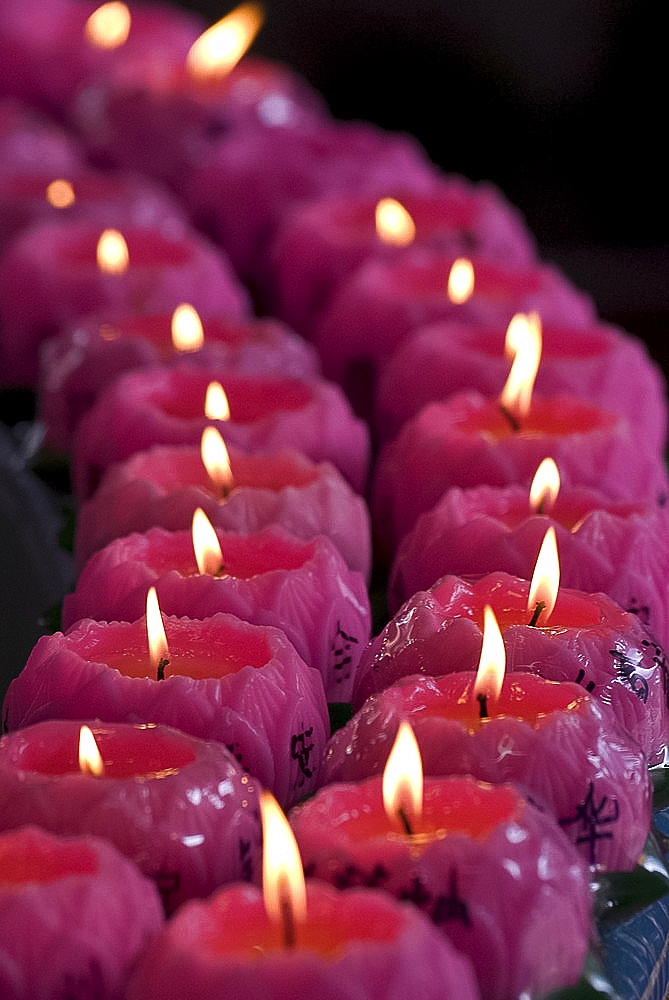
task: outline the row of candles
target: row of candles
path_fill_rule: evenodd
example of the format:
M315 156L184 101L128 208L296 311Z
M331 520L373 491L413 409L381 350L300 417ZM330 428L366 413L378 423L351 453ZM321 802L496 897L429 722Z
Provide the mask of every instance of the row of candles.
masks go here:
M5 91L59 115L111 171L91 172L70 134L10 101L4 105L0 144L39 148L40 172L25 162L1 182L12 205L0 261L0 353L6 382L35 386L48 445L71 452L73 488L80 503L75 548L80 576L63 609L64 632L42 638L4 701L0 762L2 914L18 943L11 974L0 967L6 996L118 996L376 997L409 995L505 998L539 994L578 978L591 935L589 871L633 867L642 850L652 814L648 765L664 761L667 740L665 447L667 419L663 379L636 340L597 321L589 299L535 257L532 241L514 210L494 190L443 177L410 139L331 122L317 96L285 69L248 57L203 75L193 20L171 9L105 4L93 13L74 0L51 4L44 39L30 39L25 11L0 14L0 50L8 49ZM376 556L390 568L391 621L371 643L369 490ZM326 702L352 702L354 718L331 738ZM253 36L258 10L249 4L223 30ZM529 482L548 453L560 489ZM59 960L35 971L35 948L56 949ZM288 814L302 853L300 860L271 792ZM83 898L93 924L73 912L67 892ZM500 397L504 366L503 330L514 365ZM58 949L42 935L60 913ZM255 319L251 298L280 319Z

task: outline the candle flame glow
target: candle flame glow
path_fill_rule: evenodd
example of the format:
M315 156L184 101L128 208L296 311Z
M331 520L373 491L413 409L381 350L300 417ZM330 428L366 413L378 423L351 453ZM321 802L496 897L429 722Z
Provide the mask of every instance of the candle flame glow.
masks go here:
M512 318L507 329L505 344L505 355L514 359L505 385L500 396L500 404L510 413L519 418L526 417L530 410L532 393L541 356L542 344L541 322L537 312L527 315L518 313Z
M264 21L264 8L260 3L248 2L240 5L207 30L193 43L186 57L186 67L193 77L204 79L224 76L231 71L253 42Z
M223 556L220 544L214 528L204 511L198 507L194 512L192 522L192 541L198 572L202 575L220 575L223 564Z
M117 0L112 0L97 8L87 19L84 30L86 39L94 46L105 49L116 49L125 43L129 35L131 24L131 14L126 4Z
M302 864L296 840L285 816L272 794L264 790L260 796L260 804L263 838L263 852L262 875L264 904L269 918L275 924L282 927L285 947L293 947L296 943L297 925L305 922L307 914L306 888Z
M504 644L498 622L492 608L486 604L484 611L483 641L473 692L474 698L484 698L489 702L495 702L499 697L502 688L506 666L506 656Z
M181 303L173 312L171 323L171 330L172 344L175 350L182 352L192 352L201 349L204 343L204 331L199 315L194 307L187 303Z
M78 755L79 767L81 772L91 774L98 777L103 776L105 772L105 766L93 733L91 729L86 725L82 725L80 729L78 751Z
M49 183L46 190L46 199L53 207L61 209L71 206L76 200L75 193L72 185L68 180L61 178L57 178Z
M529 503L531 510L542 513L552 508L558 495L560 487L560 478L557 466L552 458L548 457L542 461L537 469L530 488Z
M450 270L448 281L447 291L448 297L453 304L463 304L470 298L474 291L475 277L473 265L469 259L465 258L457 258L453 263Z
M552 525L547 531L544 537L537 559L531 582L528 601L528 612L535 614L538 605L543 605L538 614L534 624L547 624L556 602L560 578L560 569L555 530Z
M208 419L225 421L230 419L230 410L226 394L220 383L216 381L212 381L208 385L205 398L204 413Z
M153 671L161 677L161 663L165 667L170 655L161 612L155 587L151 587L147 593L146 610L146 625L150 659Z
M232 488L234 483L228 450L226 445L218 429L212 426L207 426L202 433L201 442L201 457L206 470L216 489L226 495Z
M423 795L423 771L420 751L413 731L408 722L404 721L400 725L397 735L384 769L382 781L382 792L384 807L387 815L394 823L399 816L407 832L419 821L422 813Z
M127 244L123 236L117 229L105 229L98 240L96 253L98 266L102 272L113 274L121 274L127 269L129 262L129 256Z
M386 244L401 247L410 245L415 238L416 226L410 214L402 204L393 198L387 197L380 200L377 204L375 210L375 226L378 237Z

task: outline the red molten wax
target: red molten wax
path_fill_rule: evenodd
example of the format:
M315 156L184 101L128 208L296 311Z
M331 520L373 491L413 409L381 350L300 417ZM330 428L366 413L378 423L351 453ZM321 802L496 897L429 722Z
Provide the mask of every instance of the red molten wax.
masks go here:
M475 280L473 296L502 305L513 299L531 295L540 291L542 283L542 275L539 269L524 269L508 270L478 256L474 262ZM434 258L422 268L406 268L400 264L389 270L389 278L399 294L442 297L446 302L449 275L455 258Z
M504 717L510 717L523 720L537 730L551 714L558 712L574 712L583 704L591 701L588 695L577 683L552 681L530 673L506 674L498 699L488 698L487 709L489 719ZM486 719L481 717L481 708L474 692L475 676L474 672L457 672L434 680L439 692L427 701L424 711L426 715L433 715L464 722L470 729L486 724Z
M65 840L58 842L52 837L36 837L29 831L21 829L4 833L0 839L0 884L5 890L11 886L21 887L27 883L48 883L73 875L95 875L98 870L98 861L95 853L81 838L75 842Z
M139 776L158 777L173 773L195 761L195 755L191 745L179 739L178 734L157 733L152 725L134 726L130 725L110 726L91 724L91 728L105 765L105 777L116 779L125 779ZM71 731L49 733L49 742L27 742L17 763L22 769L46 775L61 775L79 772L78 753L78 742L69 738Z
M463 434L484 434L500 439L514 435L570 435L614 428L619 418L614 413L577 400L569 400L569 407L564 406L564 400L534 397L528 414L518 419L519 428L515 429L500 407L498 401L491 399L478 409L463 413L459 422L453 421L453 428Z
M279 412L301 410L310 404L314 396L309 386L297 380L264 377L258 380L248 377L228 376L221 381L228 400L231 422L243 424L255 422ZM177 394L172 392L163 396L157 391L153 397L154 401L164 412L170 416L182 419L201 419L204 413L204 396L197 398L184 392ZM225 431L225 421L218 421L219 427Z
M180 267L187 263L192 257L191 251L182 241L166 239L154 230L133 229L123 233L128 249L129 261L128 268L139 268ZM86 267L97 268L97 245L100 233L96 238L91 232L84 232L77 241L61 247L62 262L74 267ZM110 278L123 276L111 274Z

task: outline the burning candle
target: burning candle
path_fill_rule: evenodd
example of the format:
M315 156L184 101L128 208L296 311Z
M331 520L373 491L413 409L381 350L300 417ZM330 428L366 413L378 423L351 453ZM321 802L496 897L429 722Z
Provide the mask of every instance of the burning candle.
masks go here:
M217 424L226 442L248 451L279 451L288 448L300 451L314 462L329 460L340 470L356 492L363 493L368 471L370 445L368 427L355 416L339 387L323 380L234 374L210 368L182 366L127 373L110 385L80 422L73 455L73 489L82 500L90 496L104 471L110 465L157 444L198 445L203 431L213 418L205 416L204 405L210 381L224 379L231 417Z
M507 324L516 312L538 312L543 321L585 326L593 323L594 311L591 301L581 292L575 289L559 271L546 265L510 267L469 254L474 274L474 290L461 301L448 295L449 278L455 261L454 256L419 247L406 250L399 261L371 260L360 267L340 287L321 316L314 337L326 375L354 391L357 370L364 364L372 373L374 385L378 367L413 330L438 320L457 320L467 323Z
M161 528L115 540L92 556L80 575L75 592L64 598L63 619L65 629L83 618L111 621L137 621L143 613L146 591L152 586L156 587L165 613L201 619L224 610L256 625L269 625L283 630L305 662L320 671L328 700L342 703L349 699L361 650L368 641L371 629L369 600L364 580L358 573L350 571L332 543L323 535L306 542L297 540L275 524L252 536L218 530L212 532L219 551L202 557L216 566L216 573L197 571L193 535L187 531L168 532Z
M59 837L31 826L0 834L0 933L2 937L2 956L0 960L0 981L3 996L15 1000L36 1000L47 997L94 996L104 1000L113 1000L123 994L130 967L150 937L157 935L163 923L159 892L132 864L105 841L90 837Z
M14 383L34 385L37 379L39 343L64 325L88 313L133 311L148 313L174 308L185 300L204 312L228 312L239 317L249 312L249 300L223 255L198 235L186 228L164 236L159 230L133 227L122 233L104 233L94 224L61 222L37 224L17 237L3 255L0 270L0 316L2 323L0 353L6 377ZM121 247L121 239L126 248L121 257L109 256Z
M371 570L371 528L366 503L352 489L331 463L313 463L297 451L247 454L232 446L227 448L217 428L210 426L203 431L200 446L155 446L107 469L95 494L79 508L75 537L75 557L80 569L92 554L115 538L159 526L174 532L189 527L195 509L201 507L215 526L245 534L256 534L271 524L279 524L296 537L306 541L321 533L331 539L350 568L369 580Z
M320 364L315 349L277 320L244 318L230 314L200 316L190 303L181 303L172 311L152 315L138 314L87 317L69 325L67 329L42 344L40 354L40 377L38 389L39 417L46 425L47 443L56 450L69 451L75 430L81 418L93 405L104 389L125 372L168 365L203 365L221 372L311 378L319 376ZM181 341L181 330L199 327L203 342L197 348Z
M634 430L637 446L652 451L665 448L667 432L667 408L663 375L641 340L610 325L598 322L580 328L557 322L542 323L542 359L536 381L537 392L544 397L563 395L583 398L600 407L626 416ZM380 368L374 405L374 426L381 441L389 440L429 402L443 400L462 390L475 390L486 396L495 396L507 376L507 363L503 355L504 325L482 325L450 319L415 329L406 335Z
M225 882L253 879L260 857L257 779L245 774L222 743L206 742L164 726L93 722L88 727L93 759L86 757L80 739L82 727L79 720L60 719L34 724L0 738L0 800L2 804L1 828L8 831L31 823L55 834L98 836L108 841L157 884L169 912L193 896L205 896Z
M432 919L454 946L471 960L482 996L495 1000L508 1000L524 995L539 995L578 980L587 946L590 921L590 888L583 861L553 818L532 807L511 784L487 785L468 776L428 778L423 785L421 755L409 724L402 723L382 774L362 781L327 785L289 815L308 875L333 883L340 888L370 884L400 899L411 900Z
M260 627L223 613L197 621L155 613L151 624L146 615L131 623L82 621L65 635L58 633L40 638L20 675L10 685L4 704L4 724L12 731L50 718L99 718L110 724L129 723L137 719L178 728L201 740L218 741L227 747L238 765L275 793L282 803L292 803L315 787L320 759L329 731L326 705L320 673L306 666L281 630L267 626ZM147 625L154 627L147 644Z
M299 856L285 819L276 813L275 804L263 797L264 855L263 890L235 886L215 894L209 901L185 905L143 953L128 988L127 1000L156 996L171 1000L189 991L200 996L244 996L252 1000L289 1000L298 996L328 997L334 1000L381 1000L419 995L427 1000L475 1000L479 997L471 967L415 907L397 903L390 896L367 888L341 892L321 882L305 883Z
M471 253L518 266L527 266L536 259L533 242L518 214L491 185L469 185L463 178L451 175L442 177L430 192L392 190L396 197L368 195L343 195L327 197L308 202L283 216L270 247L271 266L274 282L270 305L274 311L307 337L311 335L318 318L336 290L363 262L372 258L398 260L406 246L421 246L455 254Z
M590 695L581 685L569 681L555 682L531 673L504 674L505 647L492 608L485 613L487 628L480 651L478 672L464 671L437 677L409 676L367 700L353 719L333 736L327 749L323 771L323 783L360 780L383 771L388 742L403 719L410 721L420 748L427 775L468 775L495 784L510 781L555 818L589 864L597 868L630 869L637 863L648 831L651 813L650 785L645 754L622 728L608 705Z

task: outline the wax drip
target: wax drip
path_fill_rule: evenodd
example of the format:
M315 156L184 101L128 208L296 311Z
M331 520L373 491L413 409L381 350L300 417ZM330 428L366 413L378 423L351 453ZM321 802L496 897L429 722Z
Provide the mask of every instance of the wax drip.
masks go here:
M161 681L165 679L165 668L169 665L170 659L164 657L159 660L157 667L157 680Z
M499 408L502 415L508 422L512 431L515 433L520 430L520 423L518 420L504 404L499 403Z
M539 618L541 614L544 610L546 606L545 601L537 601L530 621L529 626L533 627L537 626Z
M479 717L482 719L489 717L488 710L488 702L487 695L483 693L476 694L477 701L479 702Z
M413 836L413 831L410 822L409 818L406 813L403 807L399 807L397 811L398 817L407 836Z

